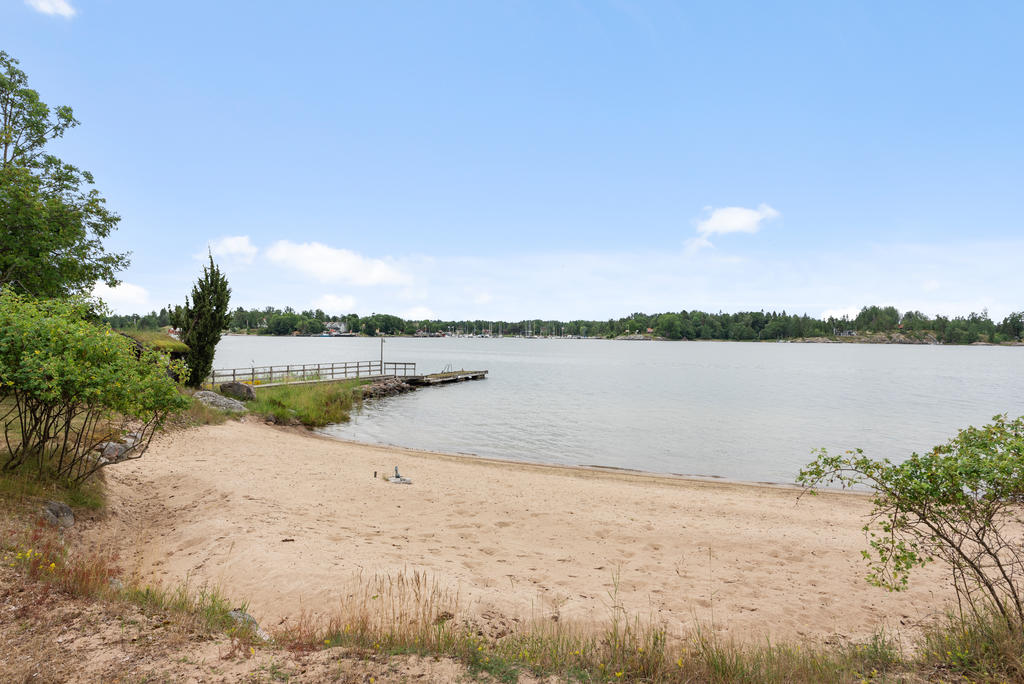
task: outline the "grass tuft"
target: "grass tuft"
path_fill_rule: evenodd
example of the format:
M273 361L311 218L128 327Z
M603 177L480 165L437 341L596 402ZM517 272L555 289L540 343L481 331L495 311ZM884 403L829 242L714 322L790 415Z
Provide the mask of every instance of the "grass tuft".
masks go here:
M90 510L100 510L105 507L106 503L103 473L99 472L85 482L75 483L52 477L41 478L33 465L23 464L18 468L7 472L0 471L0 502L12 510L28 506L46 499L62 501L75 508L82 508Z
M130 329L124 329L116 331L137 341L145 347L164 353L184 353L189 351L189 347L184 343L177 339L162 331L142 331Z
M341 647L369 656L408 654L451 657L465 664L472 673L488 675L498 681L515 683L523 674L560 681L599 682L635 681L654 682L833 682L885 681L906 668L898 644L880 633L865 643L842 646L810 646L786 644L741 645L715 637L711 631L699 630L688 638L670 638L665 628L613 607L611 618L603 627L576 625L566 621L538 620L495 639L485 635L486 629L460 614L458 598L422 573L376 576L358 586L330 620L316 622L307 615L277 630L275 640L295 652Z
M918 665L937 674L946 672L944 676L962 681L1024 681L1024 629L1008 621L993 610L982 610L977 613L966 616L948 615L944 621L925 630L918 656Z
M358 388L364 383L358 380L288 385L258 389L255 400L247 402L247 407L254 413L273 417L277 422L286 423L297 421L304 425L312 427L320 427L333 423L348 422L353 406L358 406L361 400Z

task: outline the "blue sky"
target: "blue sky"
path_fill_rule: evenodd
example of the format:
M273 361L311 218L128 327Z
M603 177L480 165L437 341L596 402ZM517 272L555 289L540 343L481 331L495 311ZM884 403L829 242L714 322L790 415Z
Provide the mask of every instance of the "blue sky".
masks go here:
M1024 81L1024 3L624 2L145 2L102 0L5 0L0 6L0 47L18 59L46 103L72 105L82 124L53 147L60 156L93 172L100 190L123 219L108 247L134 253L122 287L100 293L117 311L137 312L184 300L210 247L233 285L233 304L441 318L610 318L639 311L780 309L817 315L879 304L961 315L987 307L995 319L1024 308Z

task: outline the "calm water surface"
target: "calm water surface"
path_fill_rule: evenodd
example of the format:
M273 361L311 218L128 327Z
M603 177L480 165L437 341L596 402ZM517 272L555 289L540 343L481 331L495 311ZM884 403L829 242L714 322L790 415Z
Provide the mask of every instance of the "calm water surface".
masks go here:
M751 481L792 482L799 468L810 460L811 449L824 446L837 451L860 446L868 455L896 460L951 438L961 426L986 423L995 413L1024 414L1024 348L878 345L692 342L672 343L587 340L464 339L394 339L384 342L385 361L416 361L418 372L436 372L446 367L490 370L489 379L428 389L367 404L348 424L328 427L324 432L344 439L543 463L596 465ZM215 368L377 359L381 352L378 338L286 338L226 336L217 348Z

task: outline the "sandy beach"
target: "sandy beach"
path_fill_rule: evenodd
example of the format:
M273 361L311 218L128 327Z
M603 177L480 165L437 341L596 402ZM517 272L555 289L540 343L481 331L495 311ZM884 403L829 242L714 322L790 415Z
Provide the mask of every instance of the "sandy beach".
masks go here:
M107 469L111 515L87 532L87 540L118 550L121 566L149 581L218 585L233 598L248 601L250 612L268 626L305 612L330 615L360 577L421 571L459 595L459 611L486 620L558 619L601 624L609 618L613 595L627 611L663 624L680 636L698 624L740 640L864 638L883 625L890 631L905 631L937 614L948 598L940 567L917 572L908 591L895 595L865 583L863 523L870 504L865 496L837 493L797 499L798 489L682 479L627 472L514 463L350 443L249 420L162 435L142 459ZM413 484L392 485L381 478L397 467Z

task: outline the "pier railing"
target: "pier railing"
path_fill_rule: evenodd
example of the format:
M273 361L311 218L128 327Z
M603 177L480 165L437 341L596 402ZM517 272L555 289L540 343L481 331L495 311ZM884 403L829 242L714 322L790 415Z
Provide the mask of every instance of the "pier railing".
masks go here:
M256 386L363 378L400 377L416 375L416 364L412 362L383 362L375 361L359 361L244 367L246 368L213 369L203 385L211 388L226 382L239 382Z

